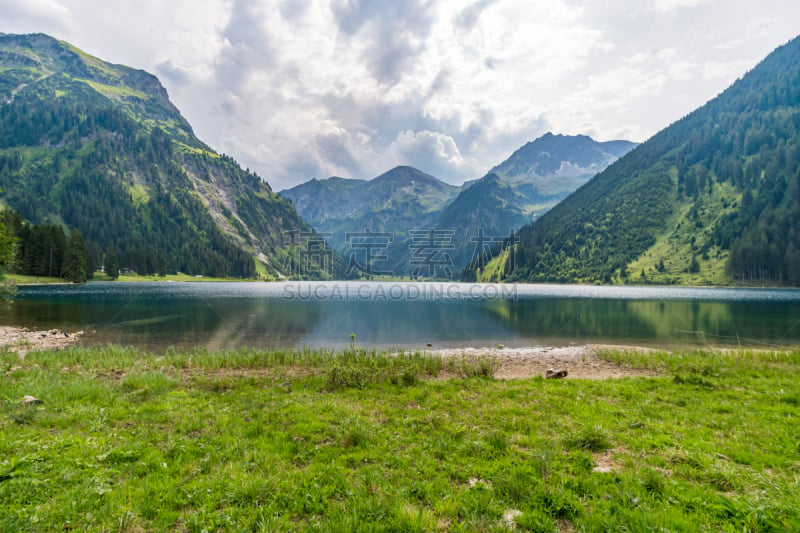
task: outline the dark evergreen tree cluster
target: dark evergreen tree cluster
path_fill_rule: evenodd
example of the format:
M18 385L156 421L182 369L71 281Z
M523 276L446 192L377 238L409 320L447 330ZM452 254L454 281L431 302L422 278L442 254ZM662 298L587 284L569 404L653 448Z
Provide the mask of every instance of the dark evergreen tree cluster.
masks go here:
M77 283L85 282L94 271L93 266L87 255L87 248L80 230L74 230L68 239L61 226L51 224L43 225L32 225L24 222L19 212L4 210L0 215L0 221L8 230L14 239L13 259L7 266L10 272L37 277L61 277Z

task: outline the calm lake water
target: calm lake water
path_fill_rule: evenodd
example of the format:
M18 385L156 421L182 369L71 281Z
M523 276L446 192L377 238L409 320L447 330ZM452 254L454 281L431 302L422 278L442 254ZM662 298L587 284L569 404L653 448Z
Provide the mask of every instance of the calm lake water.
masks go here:
M39 329L84 330L84 344L112 342L160 351L169 346L203 346L213 350L246 346L265 348L314 346L341 347L348 344L353 333L357 344L364 346L423 348L430 342L436 348L495 345L517 346L613 343L655 346L716 345L780 346L800 343L800 290L574 286L348 282L226 283L159 283L93 283L78 285L20 287L15 302L0 306L0 324Z

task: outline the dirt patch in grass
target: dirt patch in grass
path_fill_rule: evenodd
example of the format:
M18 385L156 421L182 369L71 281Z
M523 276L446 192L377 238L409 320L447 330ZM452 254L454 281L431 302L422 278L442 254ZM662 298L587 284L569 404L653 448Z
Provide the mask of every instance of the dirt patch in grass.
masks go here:
M605 452L592 454L595 465L592 469L592 472L599 473L609 473L618 470L619 466L614 459L615 450L606 450Z
M642 369L623 367L599 358L596 353L600 350L618 347L595 345L583 345L579 346L557 347L491 348L444 349L431 352L445 357L474 358L485 357L493 359L496 363L495 378L502 379L522 379L545 375L549 369L568 371L567 379L608 379L628 377L655 376L660 374L651 369ZM642 351L642 348L624 347L628 349Z
M44 331L35 331L13 326L0 326L0 346L12 352L17 353L22 356L29 351L35 350L56 349L67 347L77 342L83 333L82 331L70 333L55 329Z

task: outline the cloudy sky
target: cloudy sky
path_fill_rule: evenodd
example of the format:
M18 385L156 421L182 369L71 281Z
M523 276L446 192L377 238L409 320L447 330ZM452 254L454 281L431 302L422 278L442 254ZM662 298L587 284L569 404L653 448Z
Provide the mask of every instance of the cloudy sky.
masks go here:
M452 183L479 177L518 147L544 133L587 134L599 140L624 139L641 141L716 95L775 48L800 32L800 3L795 0L449 0L137 0L0 0L0 33L43 32L65 40L104 60L141 68L158 75L201 139L261 174L277 191L309 179L332 176L371 178L399 164L411 165Z

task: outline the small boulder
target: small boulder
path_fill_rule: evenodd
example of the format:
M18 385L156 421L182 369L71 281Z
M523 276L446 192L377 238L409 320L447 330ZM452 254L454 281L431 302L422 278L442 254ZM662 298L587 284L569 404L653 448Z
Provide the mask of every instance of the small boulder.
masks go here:
M508 509L503 515L503 524L505 528L515 532L516 529L516 518L524 514L520 511L515 509Z
M556 370L551 368L546 371L545 379L558 379L567 377L568 373L567 369L560 369Z
M43 401L34 397L29 395L25 395L20 401L20 403L28 405L34 405L41 404L44 402Z

